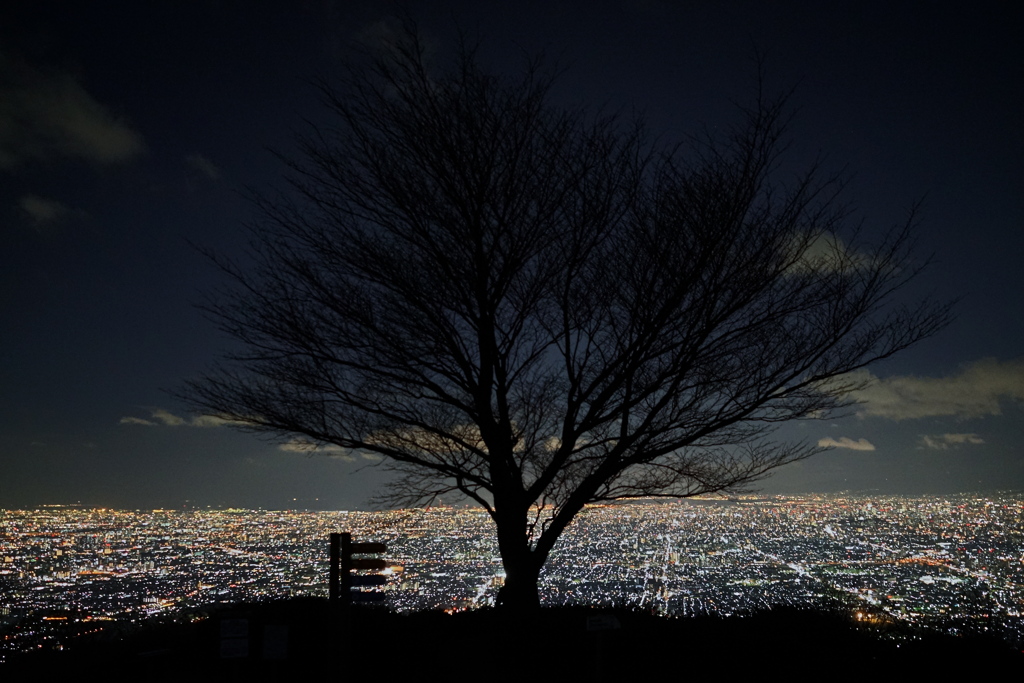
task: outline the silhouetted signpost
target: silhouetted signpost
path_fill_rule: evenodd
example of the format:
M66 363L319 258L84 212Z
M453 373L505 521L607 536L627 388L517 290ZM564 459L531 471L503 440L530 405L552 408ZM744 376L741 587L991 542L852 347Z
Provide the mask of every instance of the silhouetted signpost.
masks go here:
M353 570L382 570L388 565L385 560L377 558L352 557L356 555L380 554L386 552L386 545L382 543L353 543L351 533L331 533L330 538L330 561L329 598L332 603L340 603L347 606L354 601L363 602L373 602L383 600L384 594L375 592L367 593L352 590L357 587L385 585L387 578L379 575L354 575Z

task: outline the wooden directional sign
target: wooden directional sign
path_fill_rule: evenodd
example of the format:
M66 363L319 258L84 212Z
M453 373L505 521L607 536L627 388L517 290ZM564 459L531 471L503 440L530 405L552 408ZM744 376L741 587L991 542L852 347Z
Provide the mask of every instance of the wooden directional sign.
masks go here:
M329 596L332 603L339 600L346 606L353 601L364 602L373 602L385 600L385 593L362 593L350 590L357 586L377 586L386 584L387 578L383 576L353 574L353 570L383 570L389 565L385 560L374 558L354 558L353 555L372 555L386 552L386 545L382 543L353 543L351 533L331 533L330 538L330 559Z
M386 544L382 543L366 542L368 543L352 543L349 551L353 554L374 554L386 552Z

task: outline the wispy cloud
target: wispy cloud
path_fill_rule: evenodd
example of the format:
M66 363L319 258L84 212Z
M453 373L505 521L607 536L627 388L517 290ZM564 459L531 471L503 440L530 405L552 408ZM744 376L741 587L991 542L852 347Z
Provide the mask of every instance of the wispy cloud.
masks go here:
M922 435L920 442L923 447L936 450L946 450L967 444L972 445L984 444L985 442L979 435L972 433L948 433L939 435Z
M127 416L120 419L119 424L127 424L149 426L157 426L157 423L146 419L134 417Z
M872 451L876 450L875 446L866 439L862 438L855 441L847 437L842 437L837 440L829 437L818 440L818 446L824 448L837 448L854 450L859 451Z
M236 421L213 415L200 415L192 418L188 421L188 426L203 427L216 427L234 424L236 424Z
M59 201L44 198L30 193L19 200L19 206L26 215L38 226L58 222L66 218L71 214L71 210Z
M214 163L204 156L198 153L186 155L185 160L189 166L199 172L211 181L218 181L222 176L221 171Z
M57 71L42 71L22 62L0 54L0 170L10 170L30 161L44 161L61 158L75 158L102 165L131 161L145 150L142 136L101 104L70 75Z
M181 426L196 427L217 427L232 424L232 421L215 415L201 415L188 418L181 417L161 408L155 408L150 411L151 419L147 419L129 416L120 418L119 424L128 424L150 426L164 426L177 427Z
M357 460L350 450L341 447L334 444L318 444L305 439L293 439L279 445L280 450L288 452L314 455L325 455L351 462Z
M848 245L836 235L826 231L816 236L808 242L806 237L794 237L792 249L802 249L799 259L789 270L790 275L811 272L833 272L841 270L855 270L869 267L875 263L875 258L870 255Z
M164 409L154 409L151 414L157 420L161 423L167 426L182 426L187 424L187 420L174 414Z
M1002 362L988 357L965 366L957 373L943 377L895 376L879 379L866 370L854 374L853 379L870 381L866 388L853 392L852 397L863 404L857 409L860 417L881 417L897 421L902 420L941 416L952 416L965 419L1002 414L1001 402L1007 400L1024 401L1024 359Z

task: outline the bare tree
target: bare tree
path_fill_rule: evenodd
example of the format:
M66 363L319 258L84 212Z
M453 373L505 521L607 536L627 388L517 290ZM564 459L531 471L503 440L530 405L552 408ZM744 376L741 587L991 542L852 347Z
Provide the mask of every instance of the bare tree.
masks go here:
M871 249L843 240L847 217L836 199L836 184L813 170L785 184L776 180L784 125L783 102L759 97L725 136L678 148L649 142L640 126L551 105L551 80L534 64L515 80L486 73L468 48L443 75L427 69L418 40L409 36L369 66L352 69L341 85L322 89L333 120L301 140L301 160L290 162L290 194L261 200L264 219L253 228L253 267L219 261L237 285L208 309L243 349L185 390L193 405L259 431L379 455L397 473L388 501L409 506L457 491L485 508L493 518L506 577L498 602L515 607L536 606L538 573L564 528L589 503L647 496L683 497L741 490L781 465L810 456L816 447L771 441L775 424L825 416L846 404L850 373L933 334L948 321L947 305L900 305L893 297L919 271L910 263L911 221Z

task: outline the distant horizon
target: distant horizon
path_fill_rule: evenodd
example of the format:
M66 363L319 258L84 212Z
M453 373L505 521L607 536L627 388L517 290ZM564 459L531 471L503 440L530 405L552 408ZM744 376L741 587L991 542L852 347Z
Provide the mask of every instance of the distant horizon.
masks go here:
M617 500L588 505L587 507L597 507L608 505L648 504L695 501L708 502L727 502L741 500L812 496L842 496L868 498L874 496L880 498L922 498L952 496L978 496L983 497L1024 495L1024 489L1018 488L906 493L880 493L871 489L824 491L780 492L757 492L718 496L710 495L691 497L647 497ZM193 504L178 506L125 506L94 504L77 502L41 503L29 506L0 507L0 512L14 511L37 510L49 508L77 508L85 510L135 511L140 512L209 510L214 511L310 512L356 512L367 513L403 510L448 508L459 509L472 508L485 509L474 503L449 503L440 501L431 505L391 508L351 507L346 508L282 507L249 506L226 504Z

